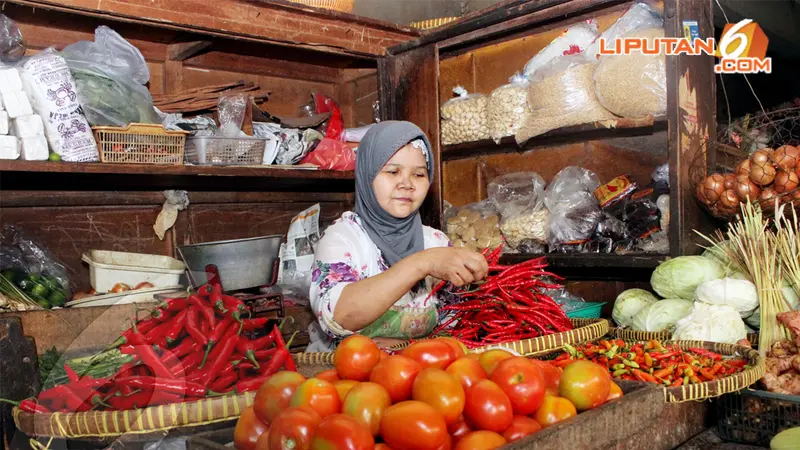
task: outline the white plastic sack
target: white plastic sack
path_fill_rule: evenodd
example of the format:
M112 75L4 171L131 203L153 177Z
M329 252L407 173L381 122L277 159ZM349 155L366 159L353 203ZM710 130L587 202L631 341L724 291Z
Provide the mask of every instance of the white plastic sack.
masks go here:
M561 35L557 37L547 46L527 62L523 70L523 75L531 80L535 73L554 59L561 56L580 54L596 40L598 36L598 28L597 23L593 20L589 20L572 26L563 31Z

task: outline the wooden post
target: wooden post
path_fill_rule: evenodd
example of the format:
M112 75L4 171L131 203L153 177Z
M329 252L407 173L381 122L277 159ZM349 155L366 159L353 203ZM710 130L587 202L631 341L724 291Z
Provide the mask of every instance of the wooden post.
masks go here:
M24 336L20 318L0 318L0 371L0 398L19 401L36 395L40 388L40 383L35 344ZM17 431L13 421L11 405L3 402L0 406L0 441L4 442L8 449L27 448L27 439L14 438Z

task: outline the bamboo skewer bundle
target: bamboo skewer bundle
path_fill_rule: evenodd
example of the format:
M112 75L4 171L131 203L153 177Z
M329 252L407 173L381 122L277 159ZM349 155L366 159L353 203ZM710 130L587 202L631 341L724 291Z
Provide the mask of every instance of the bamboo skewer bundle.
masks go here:
M795 293L800 297L800 222L795 208L791 208L792 214L790 219L788 213L784 214L785 205L781 205L776 214L777 219L776 222L776 239L779 253L785 276L789 281Z
M243 93L252 93L251 96L257 103L269 100L269 93L261 90L260 86L251 82L239 81L237 82L207 86L191 89L175 94L154 94L153 99L154 105L160 110L167 113L177 113L192 112L216 109L220 96Z

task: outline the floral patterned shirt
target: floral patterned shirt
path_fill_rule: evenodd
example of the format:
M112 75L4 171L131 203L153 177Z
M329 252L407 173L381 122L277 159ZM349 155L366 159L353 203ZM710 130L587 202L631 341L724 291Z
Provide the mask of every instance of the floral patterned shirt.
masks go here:
M310 327L311 343L306 351L330 351L338 340L353 333L338 325L333 317L333 312L342 292L347 285L379 274L387 270L387 266L378 248L369 237L362 225L359 216L353 212L345 212L342 217L327 229L316 247L310 292L311 306L319 321ZM435 282L432 277L428 277L396 302L393 308L420 308L435 307L436 296L426 299ZM446 247L451 244L444 233L427 226L423 226L425 248Z

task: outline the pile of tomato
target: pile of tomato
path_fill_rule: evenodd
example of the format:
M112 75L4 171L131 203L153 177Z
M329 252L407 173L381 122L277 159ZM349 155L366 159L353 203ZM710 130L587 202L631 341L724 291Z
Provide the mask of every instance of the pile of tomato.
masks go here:
M450 337L416 342L392 357L379 349L368 337L355 335L343 340L334 354L334 368L307 379L297 372L279 372L266 381L256 394L253 405L242 412L235 431L235 446L240 450L491 450L522 438L621 396L623 392L611 380L607 369L588 361L576 361L562 369L541 361L520 357L501 349L494 349L478 354L468 353L462 344Z

